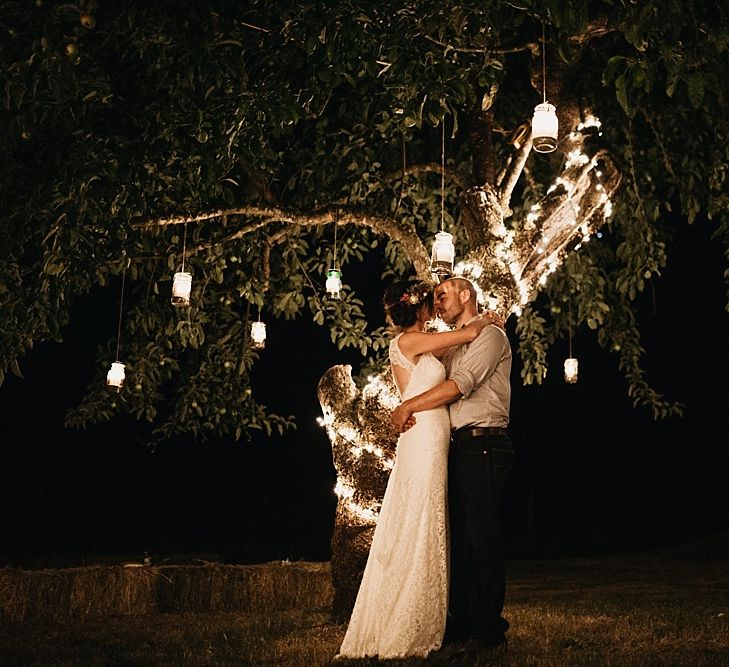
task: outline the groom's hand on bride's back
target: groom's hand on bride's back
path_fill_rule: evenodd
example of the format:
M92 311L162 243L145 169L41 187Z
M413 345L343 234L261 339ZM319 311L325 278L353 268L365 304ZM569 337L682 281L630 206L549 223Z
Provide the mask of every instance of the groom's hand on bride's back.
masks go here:
M413 414L412 414L401 404L393 411L390 417L390 423L394 430L399 434L409 429L415 424L416 420Z

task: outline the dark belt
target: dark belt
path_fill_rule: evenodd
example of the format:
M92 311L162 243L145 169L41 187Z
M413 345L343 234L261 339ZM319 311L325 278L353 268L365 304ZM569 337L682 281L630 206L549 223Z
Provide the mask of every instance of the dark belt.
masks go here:
M507 428L501 427L463 427L452 432L452 440L455 442L460 442L471 439L487 436L507 436L508 432Z

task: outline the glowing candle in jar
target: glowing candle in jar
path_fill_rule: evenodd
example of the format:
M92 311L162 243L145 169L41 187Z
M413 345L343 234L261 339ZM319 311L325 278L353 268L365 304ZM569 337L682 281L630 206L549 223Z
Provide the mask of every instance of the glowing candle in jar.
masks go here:
M117 361L112 363L106 378L106 385L109 387L116 388L118 393L120 391L124 383L125 377L125 365Z
M190 305L191 284L191 274L187 272L177 272L174 276L173 281L171 303L177 307L184 307Z
M440 276L452 275L455 254L455 250L453 242L453 236L449 233L441 231L436 234L432 249L431 264L430 268L432 272Z
M558 122L555 106L547 102L535 106L532 122L532 144L535 151L543 153L551 152L555 150L557 146L558 128Z
M340 291L342 288L341 273L342 272L336 269L332 269L327 272L326 289L329 296L334 299L340 299Z
M266 333L266 327L265 323L260 321L253 322L251 326L251 336L253 349L265 349Z
M564 378L567 383L576 383L578 378L578 360L575 358L567 358L564 362Z

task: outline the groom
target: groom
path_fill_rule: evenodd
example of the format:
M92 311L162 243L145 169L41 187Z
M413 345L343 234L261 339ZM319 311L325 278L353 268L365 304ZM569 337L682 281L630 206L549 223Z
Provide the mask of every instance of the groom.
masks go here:
M450 536L451 542L449 614L446 636L449 641L466 642L466 650L477 651L506 644L505 633L510 624L501 616L505 594L504 548L500 520L500 506L504 484L512 465L514 453L506 430L509 422L511 350L505 331L497 326L486 326L472 343L451 349L443 358L448 378L439 385L402 403L392 414L391 423L400 432L412 425L415 413L445 405L449 406L452 432L448 466ZM448 279L435 288L435 305L439 315L448 324L461 327L478 315L476 292L469 280L457 277Z

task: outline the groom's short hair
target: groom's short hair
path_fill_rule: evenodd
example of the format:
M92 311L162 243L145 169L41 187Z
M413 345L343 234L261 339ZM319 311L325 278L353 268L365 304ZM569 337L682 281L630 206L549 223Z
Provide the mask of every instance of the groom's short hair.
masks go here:
M470 301L476 310L478 310L477 292L471 281L465 278L459 276L455 276L448 279L450 281L456 283L456 286L459 291L467 290L470 295L469 301Z

